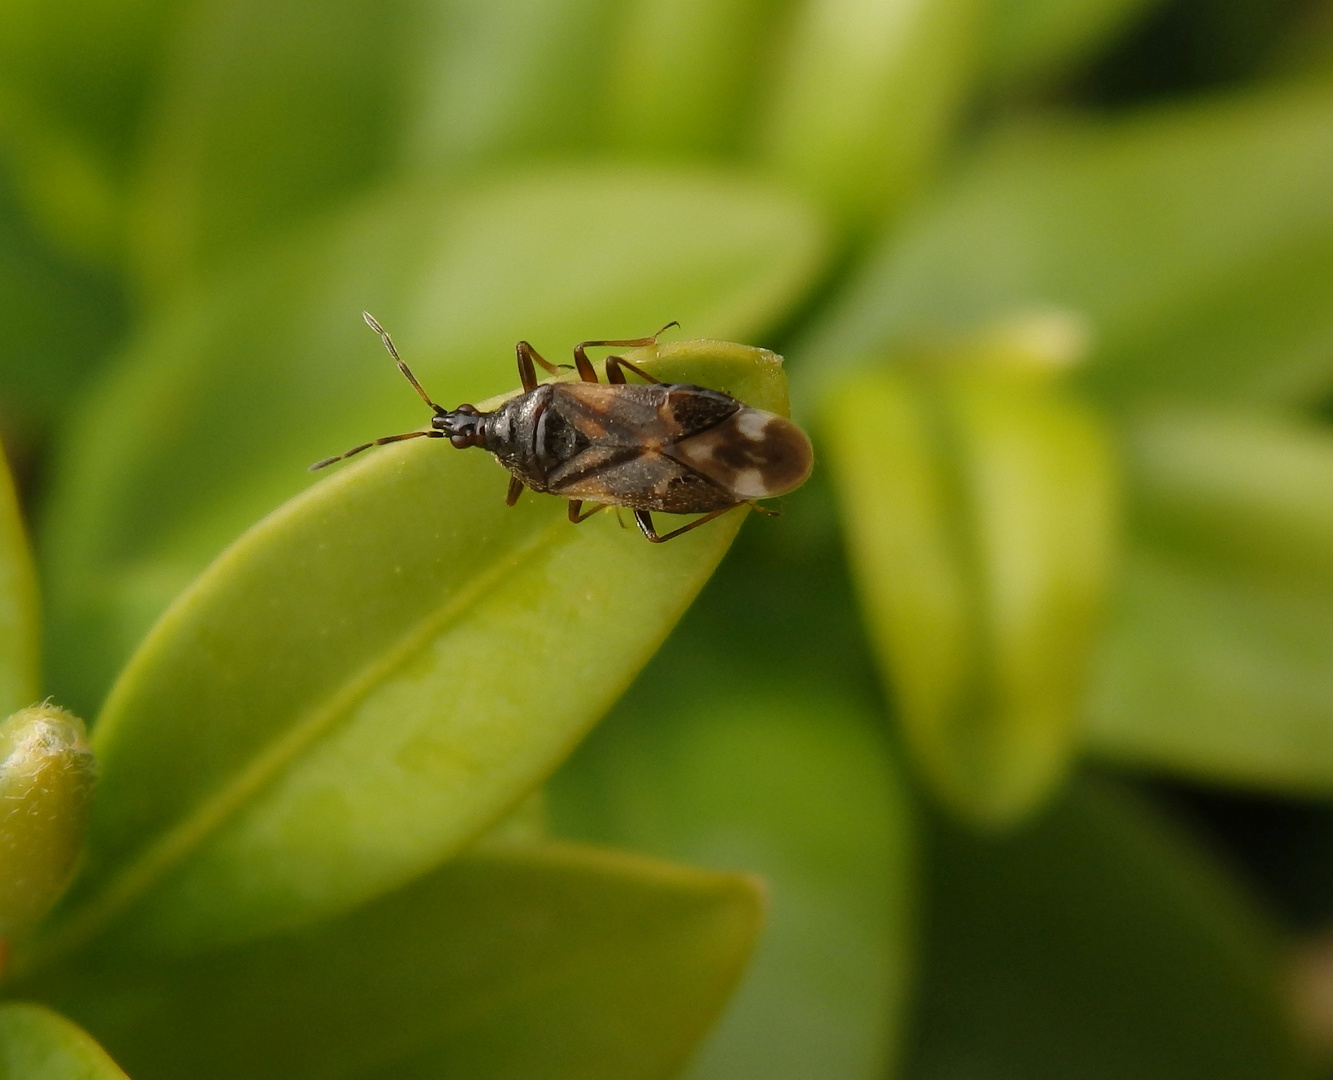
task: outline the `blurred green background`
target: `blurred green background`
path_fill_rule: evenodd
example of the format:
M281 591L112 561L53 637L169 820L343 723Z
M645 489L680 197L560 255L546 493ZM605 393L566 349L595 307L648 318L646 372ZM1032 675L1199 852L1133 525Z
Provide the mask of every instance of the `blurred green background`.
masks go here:
M228 728L149 691L175 678L159 616L237 536L315 482L303 466L368 437L420 425L419 407L359 320L373 310L436 399L450 405L512 390L517 339L560 361L577 340L639 336L675 318L670 338L735 340L785 355L793 415L813 433L818 468L775 520L749 520L699 596L653 653L732 535L724 526L662 563L599 520L580 556L611 597L528 665L487 641L562 608L563 564L524 569L525 594L451 645L486 668L495 695L511 680L579 700L524 773L454 831L473 837L543 780L513 827L537 856L453 855L434 839L347 884L348 899L277 897L291 852L317 849L323 816L270 849L262 815L231 830L109 947L16 988L79 1021L132 1076L688 1076L695 1080L1164 1080L1324 1076L1333 1070L1333 3L1309 0L0 0L0 430L39 569L41 660L22 582L0 604L10 708L48 694L92 723L108 801L64 925L73 926L160 807L138 785L134 753L163 753L143 777L211 769L287 703ZM0 1052L14 1076L113 1076L88 1037L41 1008L0 1005ZM441 535L504 485L482 466L415 493ZM257 585L232 608L202 608L188 656L233 662L210 633L267 619ZM447 1017L489 1001L486 1023L413 1013L414 957L448 968ZM524 507L484 535L526 553L546 519ZM378 828L411 833L435 805L403 793ZM534 931L530 963L486 927L491 909ZM387 620L368 585L329 621ZM283 1004L226 1010L299 967ZM260 897L247 930L219 930L247 887ZM757 916L754 883L764 879L768 918L729 1000ZM512 1008L506 964L546 987ZM206 942L205 959L125 960ZM48 1037L79 1064L33 1065ZM447 558L465 568L477 549L450 533ZM359 558L398 559L376 539Z

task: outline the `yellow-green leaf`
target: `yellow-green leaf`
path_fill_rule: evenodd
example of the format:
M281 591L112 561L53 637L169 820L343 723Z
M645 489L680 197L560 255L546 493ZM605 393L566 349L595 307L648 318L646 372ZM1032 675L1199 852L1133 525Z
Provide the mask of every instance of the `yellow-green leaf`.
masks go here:
M94 1040L68 1020L44 1007L29 1004L7 1003L0 1006L0 1080L127 1080L126 1076Z
M916 761L938 796L966 819L982 825L1009 825L1037 807L1059 782L1075 745L1075 731L1109 577L1114 521L1113 468L1107 442L1098 421L1073 399L1031 378L972 370L929 380L902 373L868 373L849 380L827 400L822 425L839 491L865 614Z
M608 511L574 527L562 499L528 494L513 509L504 505L505 472L485 453L419 439L372 453L285 506L242 537L166 612L119 679L93 734L104 776L92 823L87 869L48 948L67 949L128 915L129 932L147 948L179 952L249 938L350 908L429 869L499 818L544 779L629 683L704 583L739 527L742 511L663 545L652 545ZM626 354L661 377L721 388L763 409L786 412L785 380L777 356L749 347L696 340Z

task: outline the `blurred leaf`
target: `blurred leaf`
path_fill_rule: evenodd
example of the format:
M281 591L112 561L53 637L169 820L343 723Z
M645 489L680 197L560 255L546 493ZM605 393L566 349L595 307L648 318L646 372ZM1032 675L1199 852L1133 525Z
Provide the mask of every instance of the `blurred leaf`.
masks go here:
M1025 90L1065 74L1098 47L1111 43L1117 33L1157 0L997 0L992 4L989 32L986 36L983 62L988 80L1005 90Z
M1258 579L1333 591L1333 434L1327 426L1292 417L1235 410L1175 409L1148 410L1128 418L1123 441L1133 481L1135 532L1155 545L1185 556L1200 565L1247 571Z
M960 1076L1022 1077L1026 1080L1125 1080L1250 1080L1305 1076L1278 991L1279 979L1271 933L1195 846L1134 800L1111 788L1081 783L1037 824L1005 840L984 839L942 826L934 835L924 966L914 1043L905 1074L916 1080L943 1080Z
M766 60L796 0L637 0L630 4L613 56L608 97L611 134L616 147L673 161L686 154L736 155L749 148L752 116L772 78Z
M50 910L68 884L83 844L97 766L86 740L84 724L78 717L47 703L18 711L0 723L0 942L27 929Z
M216 0L196 6L176 51L138 200L138 263L153 293L163 296L270 237L385 179L405 163L435 179L502 158L526 161L545 153L586 148L598 122L599 81L590 75L602 59L609 0L450 0L429 4L398 0L337 0L315 5L299 0Z
M125 208L121 181L112 174L112 166L83 138L18 102L4 97L0 89L0 139L4 143L6 196L15 196L43 244L80 268L96 267L105 271L117 261L124 230Z
M548 789L554 827L568 834L730 869L762 873L770 892L771 919L744 982L688 1074L694 1080L861 1079L881 1075L895 1053L906 1000L915 911L913 820L872 703L876 692L858 650L859 627L848 616L851 599L836 573L837 555L813 561L800 547L805 517L823 512L822 497L808 497L817 478L785 503L781 520L752 522L718 575L614 712L554 777Z
M168 602L241 530L308 484L307 464L369 438L422 425L422 407L356 314L367 307L380 317L425 385L443 402L472 401L515 386L514 342L525 337L556 361L579 339L643 335L676 317L691 334L745 339L776 318L807 286L820 267L823 237L806 207L763 186L705 174L617 169L603 166L515 179L453 197L399 189L245 266L198 305L186 304L147 331L120 361L119 368L70 425L45 533L51 600L52 677L61 700L91 715L117 669Z
M563 158L595 148L603 142L607 86L606 70L614 36L628 14L623 0L452 0L426 13L435 20L411 47L414 74L404 160L408 166L428 171Z
M323 210L335 198L381 177L392 158L394 128L405 109L401 55L417 5L366 0L329 0L317 5L286 0L221 0L194 5L176 38L157 116L146 146L146 163L137 201L133 255L152 293L167 296L225 258L234 258L272 233Z
M35 1005L6 1003L0 1005L0 1076L5 1080L126 1080L125 1075L90 1037L69 1021L45 1008Z
M607 1080L670 1077L710 1023L740 971L761 920L759 890L748 880L570 846L515 847L497 844L464 856L425 878L344 917L301 932L170 964L97 954L27 990L65 1003L110 1045L139 1080L230 1078L298 1080L442 1077Z
M384 449L331 478L262 521L215 562L161 619L115 685L93 735L103 777L91 827L87 865L52 949L62 950L98 934L132 907L130 936L149 950L186 951L254 937L349 908L433 867L502 816L545 778L628 685L710 574L742 522L738 513L659 548L604 513L579 527L568 524L564 500L527 494L515 509L503 505L503 472L489 456L418 441ZM720 387L763 409L787 411L780 359L759 349L713 342L680 342L626 354L669 379Z
M44 125L62 129L85 144L93 157L113 169L123 170L131 154L145 102L158 74L161 54L176 14L183 5L179 0L9 0L0 6L0 100L13 99L23 111L41 116Z
M125 314L119 289L109 275L91 270L61 255L41 238L29 212L21 204L18 176L22 155L12 142L0 141L0 320L6 329L0 340L0 418L5 423L6 448L12 456L32 453L31 445L53 413L66 406L79 382L124 330ZM50 185L50 175L42 175L42 183Z
M693 1078L869 1077L883 1072L895 1045L906 998L910 923L911 844L904 800L878 735L859 705L810 688L804 701L703 674L712 698L695 687L675 708L652 701L650 687L665 690L665 671L625 701L605 730L556 779L551 798L557 827L602 841L763 874L771 895L770 925L736 998L689 1074ZM673 671L669 675L696 683L700 673Z
M781 173L821 200L847 224L875 222L897 210L932 167L950 131L963 98L985 6L980 0L805 0L790 29L786 52L778 66L764 139L766 155Z
M820 357L822 366L970 333L1031 310L1065 309L1088 319L1096 348L1083 377L1096 392L1117 399L1173 395L1203 398L1319 400L1333 379L1333 92L1305 88L1142 115L1111 123L1083 121L1011 130L981 150L936 204L893 235L844 301L796 353Z
M821 425L838 485L863 607L902 718L906 740L935 794L965 819L980 826L1007 826L1034 810L1058 785L1067 765L1110 574L1115 485L1110 450L1095 416L1036 377L971 371L931 379L887 372L859 376L844 383L827 401Z
M2 454L0 454L0 715L7 715L32 702L37 697L40 629L37 583L25 528L12 480Z
M1115 759L1238 783L1325 794L1333 789L1333 471L1333 434L1303 421L1235 412L1156 411L1135 418L1126 438L1134 499L1135 541L1100 664L1091 706L1091 748Z

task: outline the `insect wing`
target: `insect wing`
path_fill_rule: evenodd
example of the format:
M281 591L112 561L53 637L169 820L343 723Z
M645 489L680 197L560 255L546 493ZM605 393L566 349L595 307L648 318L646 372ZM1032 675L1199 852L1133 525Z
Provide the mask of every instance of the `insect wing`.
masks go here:
M672 425L662 414L663 388L659 386L613 385L580 382L554 385L550 408L563 420L577 430L582 439L592 444L624 447L660 444L670 440Z
M674 513L699 513L735 504L738 499L703 475L660 452L629 448L591 447L558 469L549 479L549 491L563 497L626 506L636 509Z
M592 442L607 441L622 445L632 444L658 446L684 439L713 427L744 408L740 402L718 391L684 384L658 384L654 385L571 383L558 385L552 405Z
M680 440L670 447L668 454L732 494L737 501L766 498L781 495L796 489L809 477L813 464L813 452L809 439L799 427L787 418L765 411L742 407L723 421L698 434Z

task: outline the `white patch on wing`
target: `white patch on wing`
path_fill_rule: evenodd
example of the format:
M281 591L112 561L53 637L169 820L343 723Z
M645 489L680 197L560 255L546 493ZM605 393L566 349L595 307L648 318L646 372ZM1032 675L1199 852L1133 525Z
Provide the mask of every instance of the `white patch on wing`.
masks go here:
M738 472L731 486L732 491L738 496L745 499L762 498L769 494L769 488L765 481L761 470L756 468L749 468Z
M759 410L744 408L735 417L735 427L744 437L752 441L762 441L765 437L765 431L773 415Z

